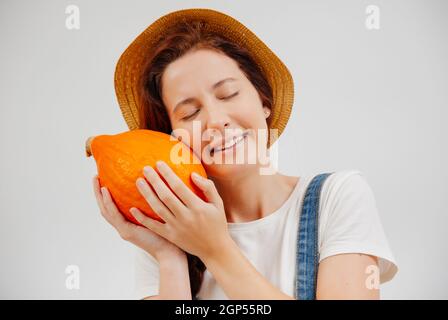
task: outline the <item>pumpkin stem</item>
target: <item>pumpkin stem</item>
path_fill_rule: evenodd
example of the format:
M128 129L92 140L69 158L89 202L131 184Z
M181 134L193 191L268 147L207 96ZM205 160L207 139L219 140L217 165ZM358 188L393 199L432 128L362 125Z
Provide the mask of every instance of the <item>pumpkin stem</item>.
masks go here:
M91 137L90 137L86 140L85 149L87 158L88 156L89 158L92 154L91 149L91 143L94 138L96 137L93 136Z

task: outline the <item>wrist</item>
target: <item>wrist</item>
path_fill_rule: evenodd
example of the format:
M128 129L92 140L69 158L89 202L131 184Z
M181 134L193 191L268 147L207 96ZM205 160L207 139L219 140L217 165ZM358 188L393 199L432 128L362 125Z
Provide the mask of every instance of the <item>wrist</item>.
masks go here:
M207 267L208 267L214 264L220 264L230 258L234 252L235 254L235 250L239 250L238 246L230 236L228 236L224 240L219 242L219 248L215 250L214 250L207 255L203 257L201 257L201 259Z
M187 260L186 253L182 250L178 249L180 250L174 251L170 251L162 252L155 256L156 260L160 263L167 263L165 262L171 263L174 261L180 261Z

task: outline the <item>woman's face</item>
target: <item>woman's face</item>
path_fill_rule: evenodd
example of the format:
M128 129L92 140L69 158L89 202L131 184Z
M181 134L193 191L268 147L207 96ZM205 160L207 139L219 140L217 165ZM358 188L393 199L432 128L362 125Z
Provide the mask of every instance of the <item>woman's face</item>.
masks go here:
M257 140L265 145L261 146L265 151L268 131L266 120L270 110L264 107L256 89L240 69L235 61L226 55L212 50L201 49L190 52L168 65L162 76L162 98L167 109L175 137L182 135L182 141L189 146L201 160L208 174L212 176L224 178L241 170L247 169L247 165L259 163L248 157L250 153L253 158L257 150ZM223 147L232 145L235 137L238 142L233 146L221 150L212 147ZM260 132L266 135L260 140Z

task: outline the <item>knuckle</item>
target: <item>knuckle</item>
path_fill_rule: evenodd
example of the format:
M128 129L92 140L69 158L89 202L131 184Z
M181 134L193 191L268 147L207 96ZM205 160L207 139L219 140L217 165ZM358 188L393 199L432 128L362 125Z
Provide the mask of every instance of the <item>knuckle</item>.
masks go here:
M132 233L131 233L128 231L122 231L119 233L121 238L126 241L128 241L132 240Z
M169 212L164 208L161 209L157 211L157 212L160 217L166 222L171 221L172 216L171 212Z
M107 196L103 201L104 206L109 210L111 209L112 202L111 204L111 202L109 198L108 200Z
M190 208L191 208L191 211L194 212L201 212L203 207L202 205L195 203L193 203Z
M193 221L193 214L197 214L198 212L196 211L194 212L181 212L183 213L179 215L179 219L182 219L184 224L191 224Z
M206 187L209 188L213 188L214 186L213 182L209 179L207 179L205 183Z
M105 205L105 208L109 216L114 216L116 213L116 208L114 204L110 202Z
M180 189L182 186L181 182L176 179L171 183L171 188L174 190L180 190Z
M151 204L153 203L155 199L153 195L149 192L145 192L144 195L145 200L149 203Z
M154 203L156 204L151 204L151 207L154 212L160 215L164 213L164 208L158 203Z
M171 201L171 197L166 193L162 193L160 196L160 200L161 200L166 203L172 202Z
M108 215L107 210L103 209L105 210L101 209L100 208L100 212L103 217L109 216Z

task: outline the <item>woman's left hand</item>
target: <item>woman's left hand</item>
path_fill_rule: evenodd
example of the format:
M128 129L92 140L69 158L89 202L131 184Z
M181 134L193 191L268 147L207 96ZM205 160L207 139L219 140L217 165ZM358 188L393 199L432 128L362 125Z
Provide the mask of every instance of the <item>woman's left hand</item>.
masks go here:
M227 223L223 202L213 182L199 175L192 174L192 180L203 192L208 202L204 201L189 189L184 183L164 161L158 161L157 168L160 173L168 184L170 189L151 166L144 167L144 175L146 179L141 178L137 179L136 184L139 191L157 215L165 221L165 224L146 216L136 208L130 209L133 216L143 225L176 245L183 250L204 260L218 254L223 245L231 239L228 232ZM155 193L150 187L154 187Z

